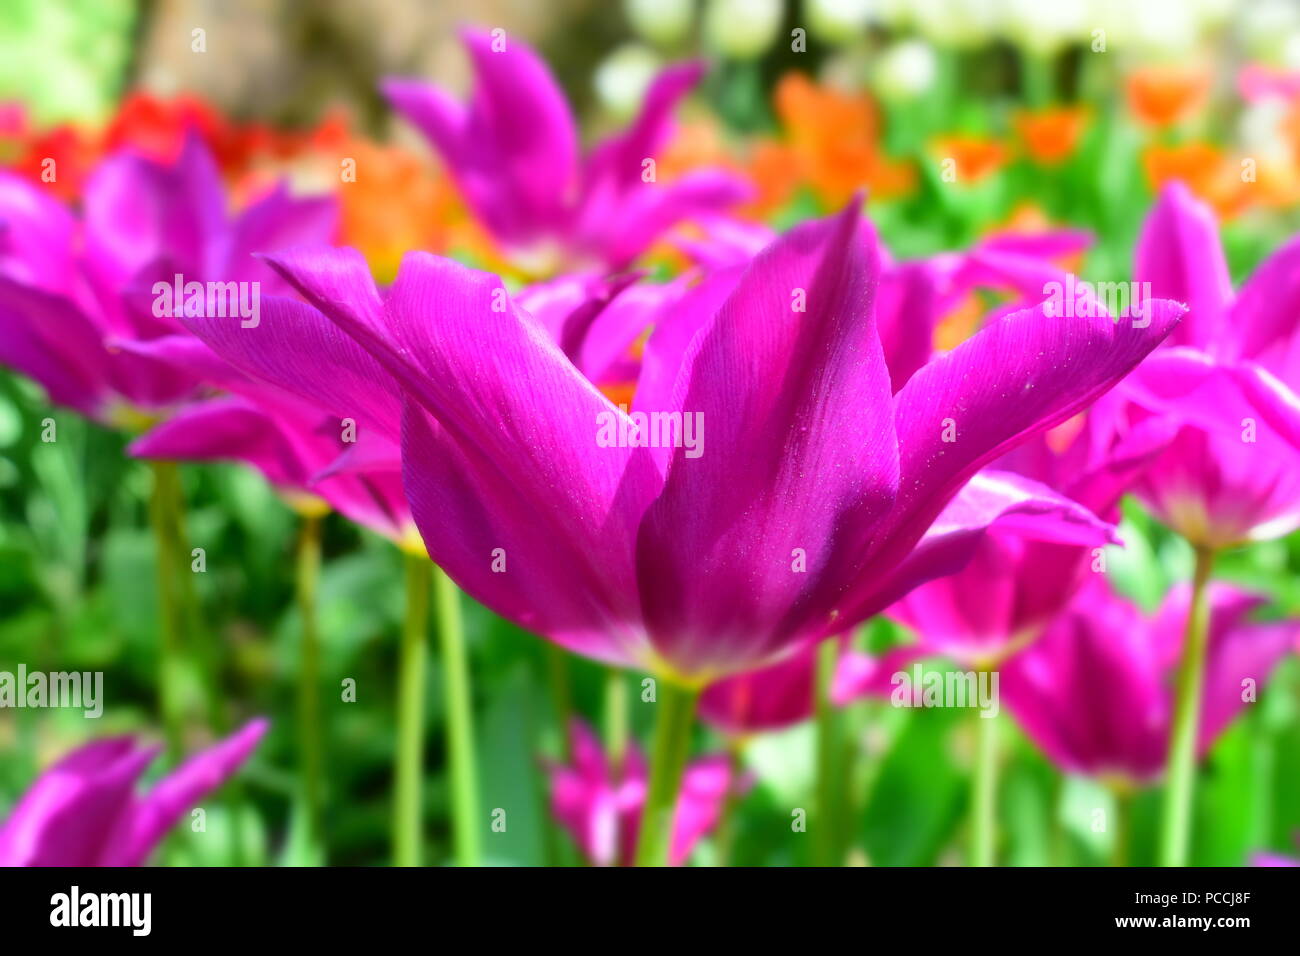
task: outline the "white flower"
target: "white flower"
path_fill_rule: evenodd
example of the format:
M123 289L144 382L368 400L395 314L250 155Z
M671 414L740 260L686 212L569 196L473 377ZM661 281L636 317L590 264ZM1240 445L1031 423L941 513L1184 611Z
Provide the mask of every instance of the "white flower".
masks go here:
M874 0L805 0L803 9L808 21L808 28L814 35L831 43L848 43L860 37L871 19L875 5Z
M1240 32L1242 43L1250 58L1273 64L1282 62L1290 38L1300 32L1300 8L1290 0L1258 0L1245 6L1240 15Z
M917 39L911 39L893 44L879 57L875 72L875 86L882 96L895 100L910 100L927 92L933 85L937 69L935 50L927 42Z
M1125 38L1127 45L1131 45L1139 55L1151 55L1171 58L1192 52L1200 40L1203 30L1203 21L1195 15L1196 11L1184 0L1148 0L1140 4L1114 4L1115 19L1126 24Z
M1004 11L1003 26L1007 36L1025 50L1044 55L1054 53L1070 43L1087 41L1094 27L1091 6L1086 0L1001 0Z
M967 48L985 44L995 31L1001 14L1002 0L912 0L911 13L917 29L928 39L941 46Z
M1248 104L1241 114L1238 129L1241 147L1246 155L1275 159L1287 157L1290 148L1280 134L1282 123L1289 111L1289 106L1282 98L1268 97L1257 102Z
M672 45L684 40L688 35L694 15L694 0L624 0L625 11L634 30L642 37L657 44Z
M595 71L594 86L599 101L612 113L621 118L631 117L640 106L644 94L660 65L657 56L647 47L637 44L626 44L617 48L602 61Z
M709 0L704 17L704 33L709 46L723 55L737 59L755 58L765 52L772 44L783 19L783 0Z

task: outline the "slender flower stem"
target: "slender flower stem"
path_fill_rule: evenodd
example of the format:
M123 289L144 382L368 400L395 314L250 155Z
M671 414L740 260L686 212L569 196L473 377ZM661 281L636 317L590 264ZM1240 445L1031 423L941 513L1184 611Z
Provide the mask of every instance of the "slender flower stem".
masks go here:
M173 464L170 496L171 514L170 519L174 532L177 554L175 569L179 602L179 619L181 623L182 643L188 647L191 658L197 668L206 700L207 716L212 729L221 734L229 732L230 728L220 682L221 662L217 645L206 636L191 563L192 558L185 526L185 503L179 468Z
M1066 859L1067 849L1067 837L1062 818L1062 807L1065 789L1065 781L1062 774L1054 774L1048 798L1049 821L1048 830L1048 865L1055 867L1063 866Z
M159 708L163 725L168 759L173 765L179 762L183 753L184 715L182 698L183 652L182 644L183 616L178 589L177 565L180 558L180 543L175 519L179 489L176 464L172 462L151 461L153 481L150 503L150 517L156 541L156 550L160 637Z
M1053 87L1054 83L1053 70L1054 64L1050 55L1031 53L1022 53L1020 61L1024 99L1034 108L1044 108L1053 102Z
M615 667L606 670L604 705L604 742L607 757L614 779L622 780L629 737L627 687L625 675Z
M643 810L636 856L637 866L668 866L677 794L690 745L691 733L699 690L680 686L661 679L658 683L658 711L654 738L649 785Z
M1115 804L1115 838L1112 845L1111 867L1128 867L1132 842L1133 792L1125 786L1112 787Z
M547 677L555 721L559 735L558 749L562 763L568 763L571 757L570 734L570 725L572 717L572 701L567 653L563 648L548 642L546 646L547 665Z
M226 734L230 728L220 682L221 664L215 643L206 639L192 572L185 528L185 503L179 468L175 462L152 461L153 485L150 503L151 521L156 536L161 639L160 684L159 690L168 758L174 765L182 759L185 713L183 690L186 660L197 666L206 700L208 722L215 733ZM243 864L242 788L236 779L225 787L225 802L230 815L230 857L232 866Z
M729 785L720 814L714 837L715 855L715 866L724 867L729 866L735 842L737 810L741 801L741 778L744 771L743 754L745 741L738 737L729 737L726 744L728 763L728 777Z
M301 626L298 698L300 796L305 813L307 858L317 863L325 863L323 780L324 776L324 740L320 691L320 653L317 610L317 597L321 556L322 517L314 514L304 517L301 524L296 560L296 594Z
M862 700L854 703L843 709L840 754L842 780L840 818L840 860L843 865L871 866L864 847L860 845L861 824L867 809L867 796L878 769L878 758L869 747L867 729L875 719L871 700Z
M840 838L841 824L840 815L843 778L840 773L838 720L831 698L831 688L840 648L839 638L825 639L817 651L814 684L814 705L817 741L816 758L814 863L819 866L839 866L844 863Z
M458 866L478 866L481 862L481 851L478 784L474 744L471 688L466 645L460 610L458 588L436 565L433 569L433 608L440 649L444 682L445 714L451 798L451 809L454 855Z
M996 806L999 720L995 717L986 717L982 711L977 711L974 718L976 725L976 751L973 775L970 866L986 867L995 865L996 821Z
M397 717L397 744L395 760L392 835L392 855L394 866L417 867L421 865L423 841L422 814L422 784L428 619L432 578L430 564L422 554L404 554L406 598L406 610L399 651Z
M1212 573L1215 554L1212 549L1196 548L1192 596L1177 684L1174 716L1169 745L1159 844L1159 864L1163 866L1185 866L1188 862L1196 764L1196 753L1208 636L1208 584Z

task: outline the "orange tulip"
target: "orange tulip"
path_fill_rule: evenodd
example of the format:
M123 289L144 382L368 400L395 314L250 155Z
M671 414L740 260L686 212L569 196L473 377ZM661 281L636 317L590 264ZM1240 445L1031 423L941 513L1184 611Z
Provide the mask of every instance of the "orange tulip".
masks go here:
M1219 147L1205 142L1191 142L1173 146L1150 145L1142 152L1142 161L1146 175L1153 190L1172 180L1182 180L1193 193L1212 206L1220 218L1232 218L1239 214L1252 199L1247 184L1241 180L1239 166L1225 158Z
M1129 75L1126 88L1130 109L1141 122L1156 128L1165 128L1187 119L1203 105L1210 89L1211 75L1205 68L1197 65L1154 65L1139 68Z
M356 180L343 181L337 186L341 210L340 224L341 244L359 248L381 281L394 277L404 251L415 249L440 252L456 247L459 254L467 254L484 264L495 263L498 255L484 235L472 223L447 176L419 156L401 147L374 143L360 138L350 138L338 151L339 156L355 160ZM331 164L336 171L340 161Z
M1013 114L1013 124L1028 156L1040 165L1053 166L1060 164L1075 152L1086 128L1089 112L1088 108L1083 106L1057 106L1037 111L1020 110Z
M788 73L779 80L774 95L774 105L793 159L802 179L808 183L821 201L828 206L840 206L865 185L875 197L901 195L911 190L914 184L914 173L909 164L890 161L879 149L877 112L873 101L864 94L852 94L817 85L802 73ZM770 162L778 157L770 152L766 158Z
M792 148L774 141L767 140L756 143L751 150L745 172L756 186L757 196L744 212L759 218L763 218L786 204L793 198L802 177L798 158Z
M934 140L931 145L932 152L942 161L952 159L955 165L956 181L963 183L977 183L991 176L1000 170L1012 156L1011 149L996 139L976 135L954 134Z

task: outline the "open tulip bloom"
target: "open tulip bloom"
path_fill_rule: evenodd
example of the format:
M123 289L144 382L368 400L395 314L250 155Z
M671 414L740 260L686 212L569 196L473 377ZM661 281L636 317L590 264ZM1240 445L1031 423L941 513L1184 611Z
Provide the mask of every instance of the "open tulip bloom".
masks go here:
M1011 481L974 498L951 524L931 528L948 503L983 465L1021 441L1081 411L1130 371L1178 322L1181 306L1157 301L1142 328L1097 316L1046 320L1040 307L1004 316L962 346L918 369L895 396L874 320L876 264L855 204L837 216L798 227L772 244L730 284L704 280L648 340L632 410L617 408L580 373L535 318L512 301L498 278L431 255L408 253L392 288L380 292L359 256L344 250L297 250L269 260L315 308L280 299L265 304L258 329L208 319L190 326L231 364L335 410L352 409L401 444L406 495L430 556L470 595L507 617L579 654L613 664L647 669L664 680L661 720L685 732L698 688L714 680L776 661L805 642L845 631L930 577L956 570L983 528L1028 497L1060 498L1042 486ZM670 757L658 787L651 782L650 811L662 816L682 765ZM652 858L663 862L664 819L650 822Z
M408 496L430 554L477 598L572 650L609 663L645 667L693 686L775 660L803 639L840 632L935 572L1010 503L1052 492L1027 481L987 490L957 525L915 548L945 506L981 465L1012 445L1083 408L1130 370L1178 321L1180 306L1159 302L1151 325L1135 329L1103 317L1049 322L1032 310L1013 315L923 369L893 398L872 316L873 268L854 211L798 228L764 251L720 305L702 296L678 305L677 316L697 329L688 342L664 334L675 356L656 356L658 334L649 340L635 404L627 414L603 397L494 277L433 256L408 254L394 286L381 294L359 258L342 250L300 250L271 259L318 310L274 300L257 330L210 318L191 326L231 363L336 408L354 408L401 441ZM692 448L636 425L651 414L702 417L708 428ZM644 388L651 360L680 369L673 382L663 375ZM507 571L493 572L491 554L498 547L507 554Z
M1137 245L1134 273L1137 304L1134 320L1146 321L1142 304L1171 298L1187 305L1187 317L1162 345L1090 413L1088 428L1096 449L1145 449L1143 466L1129 470L1124 483L1166 524L1193 545L1196 564L1176 710L1169 743L1170 763L1162 822L1162 863L1186 862L1208 615L1204 597L1216 554L1225 549L1286 535L1300 526L1300 355L1294 317L1300 271L1300 240L1291 240L1264 262L1238 293L1233 291L1212 211L1177 181L1165 186L1144 224ZM1054 303L1053 313L1100 310L1095 291L1052 266L1025 257L978 249L968 257L961 282L1010 286L1025 303L1038 301L1053 287L1075 290L1073 301ZM963 576L933 585L936 594L955 593L990 577L977 559ZM954 629L933 619L943 608L915 593L900 611L929 617L928 630ZM1034 570L1026 580L1035 591L1050 575L1041 572L1054 566L1031 554L1031 561L1010 561ZM1091 490L1074 488L1065 492L1091 504ZM970 602L947 603L970 614ZM1013 615L999 641L1018 625ZM1004 592L1010 579L998 574L999 588ZM1026 607L1021 594L1008 607ZM1070 590L1047 588L1048 598ZM1039 614L1035 628L1051 618Z
M470 101L464 105L439 88L418 81L391 79L382 86L385 96L438 150L471 208L508 255L527 273L599 267L613 271L627 266L665 231L684 221L730 207L750 195L747 182L721 170L697 169L668 184L656 183L655 156L670 135L672 110L704 74L701 63L679 64L660 73L647 91L641 113L624 132L597 145L587 156L580 155L576 123L563 94L545 62L525 44L500 32L464 31L463 38L477 83Z
M995 525L980 539L963 569L917 587L887 611L888 616L914 630L924 649L976 666L990 667L1032 641L1069 605L1078 589L1091 575L1105 570L1102 545L1122 543L1110 522L1118 520L1120 500L1170 442L1170 429L1154 421L1118 439L1108 417L1114 405L1105 398L1093 410L1019 446L996 463L1003 472L1042 482L1078 505L1080 512L1094 515L1094 538L1069 541L1040 533L1031 525Z
M174 295L178 275L182 290L199 283L206 303L210 284L220 283L224 307L239 319L241 304L251 312L259 295L283 290L283 284L252 253L332 238L337 211L332 199L294 200L281 186L234 217L228 214L218 173L210 155L195 136L188 138L176 163L165 166L124 151L111 155L98 166L87 183L79 217L31 183L0 171L0 360L43 385L52 400L100 422L139 424L193 395L202 383L187 372L114 346L114 340L146 341L180 330L176 315L184 306ZM161 309L157 290L165 286L169 296Z
M253 252L333 238L337 210L333 199L294 199L281 185L238 213L229 212L216 165L196 134L190 132L174 162L159 163L126 150L115 151L94 168L74 213L40 187L0 171L0 361L42 384L51 400L98 422L135 431L211 389L213 378L150 353L153 344L184 332L179 316L186 311L211 311L254 326L260 321L260 295L287 291L282 281ZM175 466L163 461L154 464L151 508L159 569L160 709L171 756L179 756L184 720L177 674L199 616L193 604L194 589L176 575L190 573L183 531L183 495ZM302 479L304 455L314 454L327 465L318 441L257 407L226 401L187 410L167 434L184 438L169 449L180 457L212 457L197 451L241 444L238 456L261 464L281 486ZM358 513L377 518L383 503L350 487L344 494ZM395 470L387 483L389 501L402 501ZM205 688L215 694L215 682L204 679Z
M1058 765L1067 771L1091 775L1124 788L1151 785L1164 773L1174 707L1171 678L1181 659L1191 595L1186 585L1173 590L1156 613L1147 617L1130 600L1117 596L1098 575L1034 645L1007 661L1002 670L1002 698L1028 736ZM1300 637L1300 621L1252 622L1247 617L1265 603L1265 598L1217 583L1209 588L1209 621L1204 703L1199 716L1196 751L1202 757L1247 703L1257 700L1276 665Z
M546 769L550 777L552 811L591 864L599 866L632 865L647 794L648 767L643 753L632 743L617 767L588 726L576 720L570 729L572 759L567 763L548 762ZM729 795L745 785L733 772L725 755L700 757L685 768L675 805L668 860L671 865L679 865L687 859L698 842L718 825Z
M1212 212L1177 182L1165 187L1143 226L1136 252L1134 278L1154 296L1174 296L1188 305L1187 321L1115 394L1126 404L1123 423L1135 429L1158 425L1172 430L1173 438L1134 487L1139 498L1194 547L1196 562L1184 663L1179 675L1178 705L1171 737L1165 812L1162 817L1162 863L1182 864L1188 853L1196 735L1208 641L1205 593L1218 551L1284 535L1300 527L1300 337L1294 317L1300 297L1300 240L1294 238L1271 255L1237 293L1232 288Z
M268 728L265 720L254 720L232 735L196 755L156 783L146 794L137 793L138 781L160 752L157 746L142 746L130 737L107 738L84 745L54 764L36 780L0 826L0 866L142 866L170 829L205 796L220 787L248 759Z
M1267 258L1238 293L1232 289L1213 213L1177 182L1165 188L1144 226L1136 254L1135 280L1149 284L1153 296L1174 298L1188 305L1187 319L1161 350L1142 365L1121 391L1131 402L1134 421L1156 415L1178 426L1176 438L1139 484L1137 492L1162 520L1197 547L1212 550L1282 536L1300 526L1300 328L1294 319L1300 299L1300 239L1293 239Z

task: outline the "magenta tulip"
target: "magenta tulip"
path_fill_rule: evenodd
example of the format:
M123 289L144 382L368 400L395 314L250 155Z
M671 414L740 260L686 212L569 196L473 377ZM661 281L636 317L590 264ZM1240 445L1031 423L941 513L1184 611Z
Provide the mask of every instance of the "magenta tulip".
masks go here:
M1300 328L1294 318L1300 303L1300 239L1293 239L1264 262L1238 293L1233 293L1212 212L1177 182L1166 187L1144 225L1137 252L1135 279L1150 284L1152 295L1185 301L1189 307L1186 323L1125 384L1121 393L1131 401L1131 420L1140 423L1154 416L1177 426L1177 436L1135 489L1141 498L1166 523L1198 547L1216 549L1251 541L1280 537L1300 527Z
M771 663L805 641L845 631L930 577L953 570L955 556L971 547L970 525L948 526L922 540L946 505L979 468L1017 443L1079 412L1125 375L1178 322L1180 307L1157 302L1144 328L1092 317L1047 320L1038 309L1007 315L956 350L923 366L894 396L874 320L875 265L853 210L799 227L770 246L734 282L705 281L674 310L691 337L657 329L648 344L631 413L613 406L578 372L536 320L509 300L499 279L426 254L408 254L392 289L382 296L358 255L344 251L298 251L272 260L322 314L284 302L252 330L228 322L201 333L228 361L334 408L383 409L391 440L400 440L408 499L431 556L469 593L505 616L579 653L611 663L641 667L696 685ZM652 413L669 433L649 435ZM1007 503L994 494L987 502L996 515ZM982 529L987 513L966 516Z
M1173 710L1172 679L1182 653L1190 592L1185 586L1175 590L1152 618L1096 580L1081 592L1075 603L1033 646L1006 662L1001 668L1001 691L1004 702L1031 739L1059 766L1068 771L1139 784L1152 784L1164 772ZM1296 645L1300 621L1255 623L1246 619L1265 600L1224 585L1212 585L1204 697L1198 724L1197 751L1202 757L1245 705L1261 692L1276 664Z
M295 200L280 187L234 217L228 216L216 167L199 140L191 136L174 165L164 166L122 151L98 165L86 186L80 219L28 181L0 172L0 361L40 383L55 402L102 422L122 424L167 408L194 394L200 383L190 375L108 344L110 340L146 341L181 329L168 309L156 309L155 283L173 286L177 274L190 283L229 283L251 305L255 282L259 295L285 291L282 281L251 253L331 239L336 215L334 200Z
M659 75L647 91L641 113L625 131L598 144L586 157L580 154L576 124L564 96L544 60L516 37L466 30L462 36L476 79L470 102L462 104L444 90L419 81L392 78L383 84L384 95L438 150L471 208L494 238L524 270L535 273L592 268L596 271L618 270L629 264L661 235L679 223L730 207L750 195L749 184L722 170L697 169L665 184L658 183L655 160L671 133L671 112L702 76L703 66L695 63L673 66Z
M206 795L219 787L246 761L268 728L266 720L253 720L236 733L189 759L144 794L137 793L138 780L160 752L157 746L142 746L129 736L98 740L80 747L44 772L22 797L0 829L0 866L139 866L145 862L170 829Z
M632 863L646 797L648 772L644 756L635 745L629 747L621 768L614 768L589 727L576 720L570 729L572 760L570 764L547 763L551 787L552 813L573 838L587 860L597 866L628 865ZM674 812L670 856L671 865L684 864L699 841L718 825L727 796L733 787L744 788L744 781L734 778L726 756L703 757L686 767Z
M980 540L969 561L959 572L923 584L885 612L914 631L927 651L948 656L972 666L989 666L1036 639L1070 602L1089 577L1106 569L1102 545L1120 543L1111 521L1118 520L1119 499L1169 443L1169 430L1153 422L1116 441L1105 409L1099 408L1019 447L996 464L1056 488L1084 514L1100 516L1079 524L1080 533L1070 540L1028 521L995 524Z

